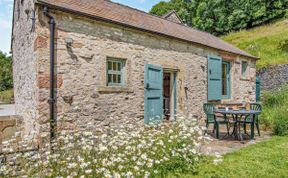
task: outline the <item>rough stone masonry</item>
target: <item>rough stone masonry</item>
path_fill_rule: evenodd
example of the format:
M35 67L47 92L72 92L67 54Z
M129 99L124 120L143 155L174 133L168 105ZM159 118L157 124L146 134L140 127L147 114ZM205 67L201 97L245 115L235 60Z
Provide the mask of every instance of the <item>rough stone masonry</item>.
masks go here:
M54 16L56 23L56 57L57 101L57 109L58 129L70 130L104 128L112 124L121 124L125 121L134 119L136 124L142 124L144 119L144 64L158 64L166 68L177 69L177 112L186 115L191 115L199 119L203 118L202 106L207 100L207 58L208 54L218 55L231 63L231 98L223 100L220 103L251 101L255 101L255 80L256 72L254 59L245 58L234 54L162 36L88 18L78 15L54 10L49 12ZM32 25L28 23L25 14L21 11L20 18L14 20L13 41L13 57L15 98L17 114L23 117L25 126L25 133L29 134L32 130L40 133L49 132L49 106L47 100L49 96L49 30L48 19L43 15L41 7L35 6L36 12L36 31L30 31ZM106 87L106 71L107 57L113 57L125 59L124 76L125 86L121 88ZM243 60L248 62L248 76L244 78L241 75L241 64ZM30 9L34 7L31 1L24 1L20 9ZM68 38L74 42L69 46L64 40Z
M262 92L267 91L273 92L278 91L282 87L288 84L288 64L279 64L281 65L270 66L259 70L257 73L260 77L261 81L261 90Z

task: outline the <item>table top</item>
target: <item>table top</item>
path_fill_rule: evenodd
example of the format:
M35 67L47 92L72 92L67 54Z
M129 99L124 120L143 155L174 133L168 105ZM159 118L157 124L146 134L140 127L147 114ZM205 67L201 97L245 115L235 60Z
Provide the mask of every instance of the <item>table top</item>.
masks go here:
M262 112L260 111L252 110L248 111L244 109L238 110L228 110L222 109L218 109L214 111L217 113L228 114L246 114L244 115L253 114L259 114Z

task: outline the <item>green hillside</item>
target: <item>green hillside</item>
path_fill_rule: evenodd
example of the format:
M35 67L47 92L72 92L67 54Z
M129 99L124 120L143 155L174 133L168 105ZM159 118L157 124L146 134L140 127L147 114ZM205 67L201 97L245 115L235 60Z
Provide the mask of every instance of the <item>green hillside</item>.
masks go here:
M267 25L262 26L249 30L242 30L238 32L231 33L221 38L235 45L241 49L246 51L253 55L261 58L257 63L257 69L262 68L271 65L288 63L288 19L284 19Z

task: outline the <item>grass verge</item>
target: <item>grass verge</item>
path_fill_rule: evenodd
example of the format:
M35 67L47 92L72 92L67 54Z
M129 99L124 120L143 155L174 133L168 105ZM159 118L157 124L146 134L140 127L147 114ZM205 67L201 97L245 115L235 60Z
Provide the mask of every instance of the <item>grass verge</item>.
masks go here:
M11 101L14 95L13 90L14 89L10 89L5 91L0 91L0 104L1 102L7 104L11 103Z
M254 178L258 177L265 178L282 178L287 177L288 173L288 136L283 137L275 136L271 140L262 142L242 149L233 153L230 153L223 156L223 162L217 165L213 164L213 157L208 157L198 166L199 170L196 175L183 175L180 177L189 178L195 177L204 178L230 178L249 177Z
M238 32L231 33L226 36L223 36L222 39L230 43L235 45L241 49L246 51L253 55L261 58L262 59L257 61L257 69L262 68L270 65L283 64L288 63L288 19L286 19L275 22L270 24L261 26L250 30L242 30Z

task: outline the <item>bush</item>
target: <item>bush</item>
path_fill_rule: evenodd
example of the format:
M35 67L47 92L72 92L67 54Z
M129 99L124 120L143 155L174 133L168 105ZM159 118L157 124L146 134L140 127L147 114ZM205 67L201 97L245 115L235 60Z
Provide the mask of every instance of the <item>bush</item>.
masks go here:
M287 52L288 54L288 39L283 39L285 40L281 40L279 43L279 49L284 52Z
M233 0L229 1L225 0L171 0L167 2L162 1L152 7L149 13L160 16L174 9L176 10L178 14L186 24L195 28L209 32L218 35L222 35L232 31L243 29L250 29L253 27L268 23L274 20L282 18L285 16L288 5L288 0L275 0L271 1L263 0Z
M277 114L275 116L274 120L273 133L276 135L283 136L288 135L288 117L287 112L288 114L288 109L284 108L283 107L283 111L279 110Z
M260 119L261 123L266 127L264 128L269 128L273 130L273 134L278 135L288 135L288 85L286 86L285 86L280 90L276 92L266 92L264 95L263 108L263 112Z
M11 89L4 91L0 91L0 102L6 103L8 104L12 102L13 102L14 92L13 94L13 89Z
M24 153L20 153L14 156L10 161L8 160L5 165L0 166L0 177L12 177L16 176L21 177L89 177L165 177L169 172L178 173L188 172L192 173L196 171L200 156L198 149L200 149L200 144L204 139L202 130L194 119L194 123L191 119L181 119L181 121L176 122L153 127L136 127L134 123L123 123L119 126L111 129L106 133L99 129L96 133L88 132L62 132L58 135L57 140L52 146L54 148L52 153L48 149L51 145L47 144L47 147L37 152ZM28 144L22 142L18 144L15 139L4 143L4 151L13 151L13 145L20 145L22 150L29 148ZM42 137L48 136L43 133ZM31 139L23 139L28 141Z
M10 89L13 87L12 67L12 58L9 56L8 56L0 51L0 91L2 91Z

